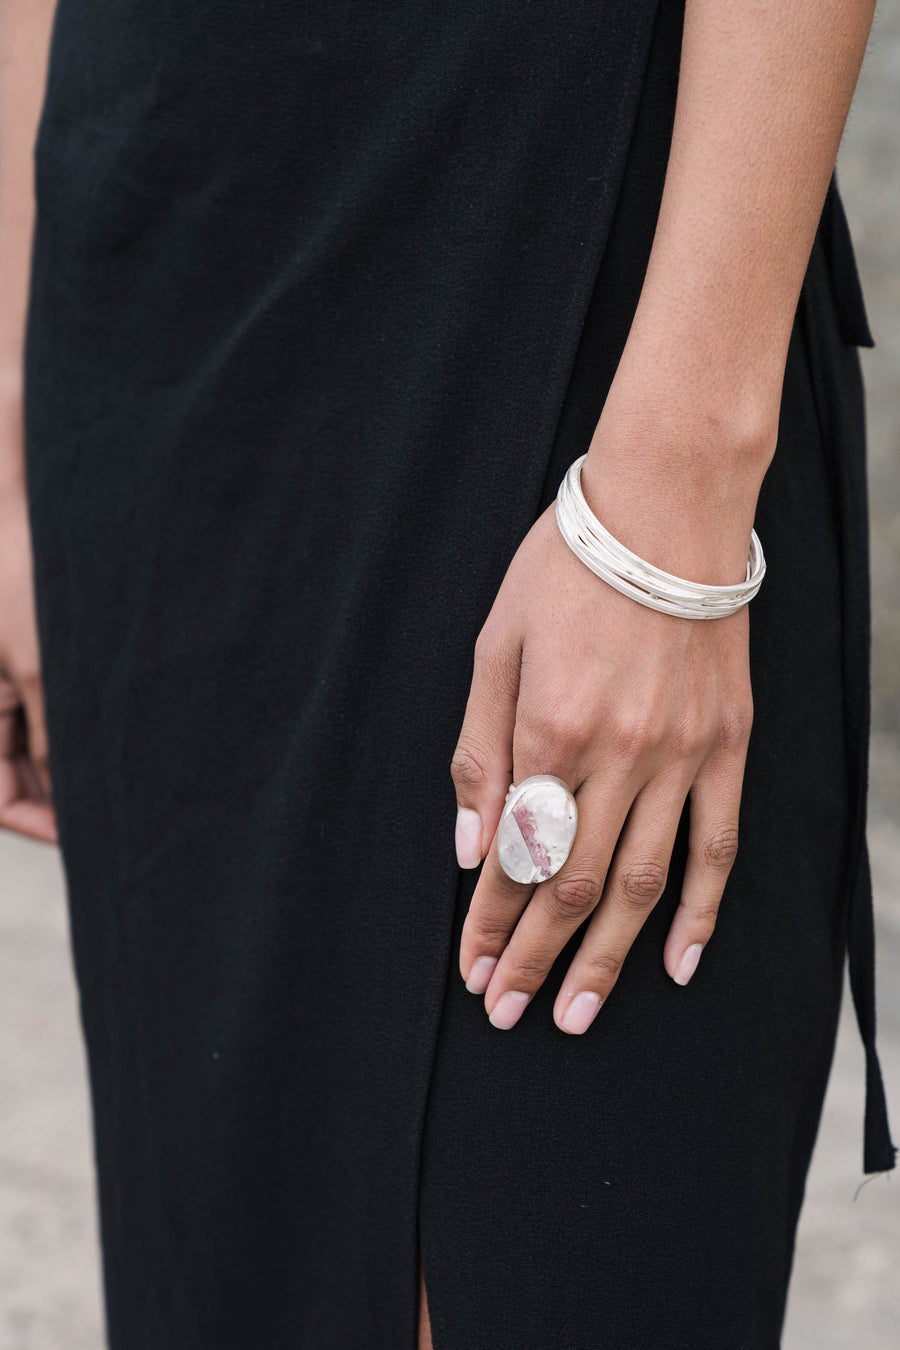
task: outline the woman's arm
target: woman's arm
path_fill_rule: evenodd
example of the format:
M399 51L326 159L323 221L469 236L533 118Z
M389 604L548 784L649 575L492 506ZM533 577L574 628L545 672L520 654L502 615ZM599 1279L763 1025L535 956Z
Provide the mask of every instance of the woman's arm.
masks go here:
M4 0L0 10L0 310L0 826L53 842L56 838L54 815L48 799L50 787L33 597L31 550L25 489L22 406L23 345L34 213L32 153L45 80L49 33L55 5L49 0Z
M488 851L463 931L459 969L498 1027L513 1026L569 938L590 915L585 936L559 991L553 1017L566 1031L584 1031L613 986L627 951L662 892L685 798L691 798L690 847L682 894L663 955L670 976L686 984L709 937L737 847L739 801L752 719L747 607L726 618L703 622L660 614L619 594L586 569L561 540L551 508L536 522L514 558L476 645L473 682L452 769L460 812L456 834L462 866L474 866ZM603 524L628 547L672 573L716 585L743 580L758 492L775 449L786 356L800 290L873 16L872 0L794 0L787 6L756 0L688 0L672 146L656 235L635 319L582 471L584 495ZM534 889L510 882L499 867L494 837L508 783L540 772L556 773L578 792L579 826L571 856L558 875Z
M671 151L656 235L635 320L583 476L585 492L609 530L621 527L625 543L669 570L713 582L742 579L756 489L774 451L785 361L800 289L873 18L875 0L794 0L788 5L755 0L687 0L681 68ZM647 476L658 489L645 499L640 522L630 515L638 492L637 469L643 498ZM688 496L665 489L675 472L683 475ZM671 509L678 504L681 540L671 537Z
M18 410L21 395L22 351L34 214L32 154L45 81L50 28L56 0L4 0L0 10L0 296L0 374L4 413ZM22 484L22 437L6 435L6 421L0 446L0 493Z

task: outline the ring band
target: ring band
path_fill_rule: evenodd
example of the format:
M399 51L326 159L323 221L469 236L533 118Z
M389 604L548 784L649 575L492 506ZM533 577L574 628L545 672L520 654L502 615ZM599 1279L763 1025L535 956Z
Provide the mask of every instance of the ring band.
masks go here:
M526 884L536 884L549 879L559 871L569 856L576 832L578 812L575 798L563 780L553 775L535 775L510 786L498 827L498 857L501 868L511 880Z

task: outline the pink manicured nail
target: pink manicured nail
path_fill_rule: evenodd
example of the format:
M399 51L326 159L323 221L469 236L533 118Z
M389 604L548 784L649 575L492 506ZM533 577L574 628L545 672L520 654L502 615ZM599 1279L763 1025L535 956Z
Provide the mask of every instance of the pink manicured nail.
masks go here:
M568 1033L581 1034L590 1026L599 1011L602 1001L599 995L592 991L582 991L574 996L567 1007L562 1019L561 1028Z
M687 984L694 973L697 967L703 948L703 944L696 943L689 946L683 954L673 978L676 983L683 986Z
M494 969L498 962L498 958L486 956L480 956L473 963L466 985L467 990L471 993L479 995L484 994L488 986Z
M482 831L480 818L477 812L469 808L459 808L456 822L455 841L458 863L461 868L470 869L477 867L482 859L481 847L482 841Z
M530 999L530 994L519 991L506 991L501 996L490 1015L489 1020L494 1027L504 1030L510 1029L516 1024Z

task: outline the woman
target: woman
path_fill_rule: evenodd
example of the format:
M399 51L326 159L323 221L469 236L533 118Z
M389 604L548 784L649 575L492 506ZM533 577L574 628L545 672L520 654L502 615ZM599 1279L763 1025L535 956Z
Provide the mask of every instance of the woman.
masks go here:
M804 0L786 9L711 0L370 6L60 0L36 150L37 209L25 359L27 495L54 808L26 781L5 822L48 838L58 824L91 1072L110 1343L113 1347L529 1347L770 1347L779 1339L799 1208L833 1048L846 944L868 1059L865 1171L894 1166L874 1044L871 915L864 837L868 672L864 427L857 347L870 341L832 168L873 15L868 0ZM756 597L707 622L654 608L593 573L565 539L553 505L566 470L583 454L583 500L614 538L651 565L714 590L744 582L754 521L768 568ZM538 885L510 878L498 855L498 825L509 785L550 773L575 795L578 823L566 862ZM26 631L10 626L5 666L39 772L42 740ZM19 614L26 606L20 547L4 563ZM16 470L6 509L23 512Z

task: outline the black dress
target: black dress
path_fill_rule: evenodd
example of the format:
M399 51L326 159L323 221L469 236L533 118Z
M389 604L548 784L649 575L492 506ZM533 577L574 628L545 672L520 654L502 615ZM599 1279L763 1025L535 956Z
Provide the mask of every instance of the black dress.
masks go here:
M779 445L755 520L770 569L750 616L755 715L741 811L741 846L712 943L687 989L666 976L661 955L684 867L686 812L666 888L595 1027L573 1039L552 1024L551 1007L577 935L513 1033L496 1031L457 973L458 936L476 876L456 868L450 762L468 693L473 645L515 549L592 436L637 303L662 190L676 91L682 15L680 0L458 0L452 5L321 0L60 0L36 158L38 207L27 345L27 464L51 756L92 1090L110 1342L115 1350L413 1350L420 1240L436 1350L686 1350L777 1346L801 1197L832 1055L847 940L869 1069L864 1169L894 1166L874 1045L871 908L864 836L868 707L868 595L863 404L856 344L870 342L840 200L831 185L788 352Z

